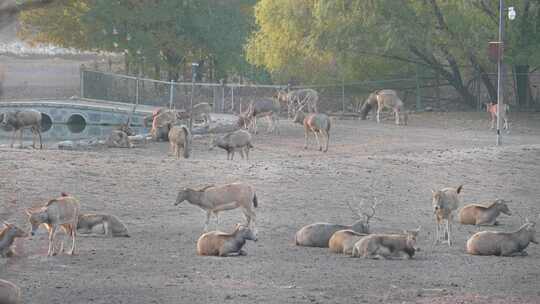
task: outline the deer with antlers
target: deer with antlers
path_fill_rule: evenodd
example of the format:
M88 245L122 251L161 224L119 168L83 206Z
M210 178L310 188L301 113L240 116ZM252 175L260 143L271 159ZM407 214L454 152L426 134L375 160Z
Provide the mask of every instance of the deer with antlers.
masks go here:
M354 214L361 218L351 225L346 225L327 223L316 223L305 226L298 231L295 236L295 244L299 246L314 247L321 247L325 248L329 247L329 242L332 236L337 232L341 230L351 230L357 233L369 234L369 220L374 217L377 205L375 202L370 208L372 212L357 212L352 209ZM364 206L362 202L360 206Z

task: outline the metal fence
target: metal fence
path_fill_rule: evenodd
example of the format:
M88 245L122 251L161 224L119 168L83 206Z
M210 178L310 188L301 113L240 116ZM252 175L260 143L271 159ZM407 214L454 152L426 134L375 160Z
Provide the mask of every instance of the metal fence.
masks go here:
M395 89L404 102L407 109L420 111L431 108L435 111L454 111L475 109L480 110L482 103L488 102L489 98L485 88L479 78L474 78L469 82L470 90L474 97L475 106L458 101L462 99L454 89L443 79L434 75L418 74L413 77L370 81L346 82L319 85L303 86L240 84L236 83L209 83L171 82L150 79L105 72L81 69L80 96L84 98L100 100L114 101L178 109L189 109L193 100L193 105L203 102L207 102L213 106L214 112L223 113L238 113L248 105L252 100L263 97L272 97L280 90L292 90L304 88L311 88L317 90L319 97L318 106L319 112L336 113L356 112L361 104L371 92L381 89ZM530 106L540 104L540 74L531 73ZM505 79L505 102L514 106L516 97L515 90L515 80L512 74L508 73ZM287 113L286 105L282 105L282 113Z
M259 85L215 83L170 82L97 71L81 70L81 97L91 99L113 101L179 109L189 109L192 101L195 104L206 102L212 105L215 112L228 113L233 112L237 113L244 109L251 100L261 97L269 97L275 95L278 90L286 88L286 86L274 85Z

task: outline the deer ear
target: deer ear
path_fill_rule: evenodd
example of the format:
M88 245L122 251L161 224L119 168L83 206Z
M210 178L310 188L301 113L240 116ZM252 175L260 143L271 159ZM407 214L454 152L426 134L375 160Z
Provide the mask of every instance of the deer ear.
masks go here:
M436 192L434 189L431 189L432 194L433 196Z
M30 216L33 214L32 210L30 209L25 209L26 214Z

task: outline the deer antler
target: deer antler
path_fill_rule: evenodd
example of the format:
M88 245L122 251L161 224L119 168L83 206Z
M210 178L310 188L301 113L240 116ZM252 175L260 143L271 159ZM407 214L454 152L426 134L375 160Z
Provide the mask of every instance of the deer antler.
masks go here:
M361 213L360 213L352 207L348 201L346 201L346 203L348 207L354 215L356 215L359 219L363 218L361 216Z
M373 218L375 218L376 209L379 203L378 199L375 196L374 201L374 202L369 208L371 211L371 213L365 212L360 213L365 217L365 221L366 225L369 225L369 221Z

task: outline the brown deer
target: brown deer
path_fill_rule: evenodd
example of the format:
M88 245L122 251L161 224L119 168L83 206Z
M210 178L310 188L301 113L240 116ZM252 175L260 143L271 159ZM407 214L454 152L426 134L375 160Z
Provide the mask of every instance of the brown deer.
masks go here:
M0 114L0 128L7 130L13 130L11 142L11 147L13 148L16 133L18 132L20 141L21 149L23 146L22 140L23 134L23 129L30 128L32 132L33 136L33 147L36 148L36 139L39 135L40 149L44 148L42 144L41 129L41 123L42 117L40 112L33 110L22 110L20 111L8 112Z
M242 248L247 240L257 241L257 238L253 231L246 226L245 225L237 224L234 231L232 233L228 233L217 231L212 231L204 234L197 240L197 254L207 256L219 256L224 257L234 253L241 256L248 255Z
M453 216L453 212L457 209L460 203L458 195L462 189L462 184L456 188L444 188L438 191L432 190L432 203L436 220L436 243L442 242L446 241L449 246L451 246L451 224Z
M330 131L331 125L329 117L325 114L319 113L311 113L305 114L302 107L297 111L293 121L296 123L304 125L305 141L304 149L307 149L308 145L308 141L309 133L313 133L319 146L319 150L324 152L328 152L328 147L330 135ZM319 135L325 138L325 146L324 150L320 140L319 139Z

